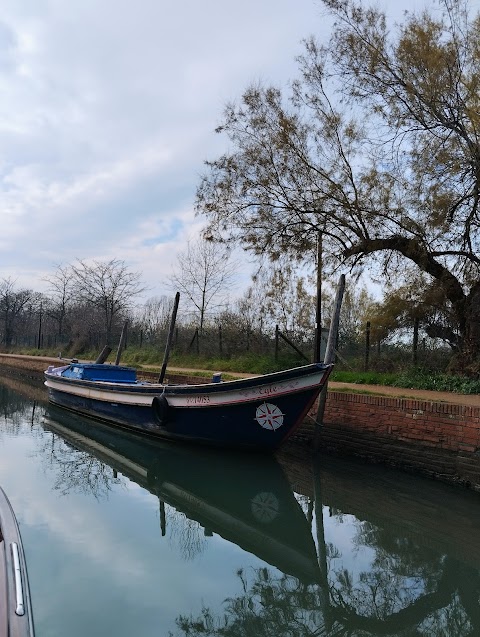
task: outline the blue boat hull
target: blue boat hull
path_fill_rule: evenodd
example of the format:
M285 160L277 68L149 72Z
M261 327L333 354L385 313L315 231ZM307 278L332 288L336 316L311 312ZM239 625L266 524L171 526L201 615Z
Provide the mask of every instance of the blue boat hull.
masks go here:
M329 366L314 365L251 379L191 386L173 385L125 384L101 381L78 380L45 373L50 402L75 412L135 431L159 436L167 439L230 447L272 450L280 446L302 422L326 381L330 370Z
M257 408L263 406L262 402L239 406L233 415L231 408L219 406L207 409L197 408L186 410L174 409L164 425L159 423L152 408L124 406L119 410L118 405L101 401L85 399L55 391L49 391L49 398L52 403L79 413L129 429L160 436L172 440L177 439L224 446L252 447L266 449L274 449L281 445L303 419L319 392L309 391L298 395L295 400L277 400L276 405L282 412L289 414L288 420L281 429L271 430L260 428L254 418Z

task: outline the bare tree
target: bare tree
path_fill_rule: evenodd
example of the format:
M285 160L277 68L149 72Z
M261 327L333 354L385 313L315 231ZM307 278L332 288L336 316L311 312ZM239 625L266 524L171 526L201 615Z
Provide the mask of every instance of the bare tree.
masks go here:
M181 293L187 300L197 318L200 331L203 330L208 312L216 311L225 306L230 285L233 281L238 265L231 258L230 251L219 244L202 239L193 243L189 242L186 250L178 255L178 266L170 278L171 286Z
M168 328L173 306L173 300L164 295L159 297L153 297L149 298L140 310L139 323L147 339L155 338L159 330L163 330Z
M44 279L49 285L48 292L50 301L48 311L49 316L57 323L57 334L60 339L64 336L65 322L69 308L73 302L73 285L72 270L71 266L67 266L57 265L54 273Z
M113 259L105 262L95 260L91 263L79 260L71 266L73 278L73 287L76 300L91 309L100 311L103 321L106 343L110 343L111 338L116 319L120 318L130 310L134 298L146 289L140 282L140 273L130 271L124 261Z
M38 295L30 289L15 289L15 281L9 278L5 278L0 281L0 315L3 326L3 336L2 340L6 347L11 346L19 318L26 308L34 302Z

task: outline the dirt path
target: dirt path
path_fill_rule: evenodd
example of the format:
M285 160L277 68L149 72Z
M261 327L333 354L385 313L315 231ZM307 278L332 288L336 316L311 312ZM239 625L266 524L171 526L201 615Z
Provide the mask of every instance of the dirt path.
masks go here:
M480 395L474 394L470 394L466 395L457 393L414 389L395 387L337 382L330 380L328 386L330 391L343 391L347 392L376 394L384 396L404 398L410 398L432 402L444 402L475 407L480 407Z
M348 383L329 381L328 387L330 391L377 394L383 396L415 399L433 402L444 402L475 407L480 407L480 395L467 395L448 392L433 391L374 385ZM8 365L29 371L42 372L50 365L60 365L59 358L27 356L0 353L0 364ZM203 370L174 367L169 367L168 371L172 374L183 374L191 372L204 373L207 377L212 375L212 370ZM228 372L229 377L242 378L252 376L252 374Z

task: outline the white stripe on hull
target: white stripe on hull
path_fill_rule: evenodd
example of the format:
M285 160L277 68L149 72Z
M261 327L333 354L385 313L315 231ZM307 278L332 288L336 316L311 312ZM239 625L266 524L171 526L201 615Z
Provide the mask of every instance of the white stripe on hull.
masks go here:
M103 390L92 387L85 386L86 381L82 381L83 385L74 385L75 381L67 383L49 378L45 381L45 385L50 389L67 394L94 400L106 402L149 407L151 406L155 394L142 394L130 392L117 392L113 390Z
M215 391L210 393L193 393L185 395L169 393L168 386L158 386L158 393L141 393L141 389L137 391L114 391L115 383L109 384L112 389L104 389L98 388L98 383L91 383L97 386L90 387L85 384L89 381L82 381L82 385L76 385L75 381L66 383L50 377L45 381L45 385L52 390L93 400L125 405L150 407L155 396L165 395L170 405L174 407L197 408L217 406L274 399L280 396L292 394L320 386L326 373L322 370L316 373L299 378L270 383L253 387L239 388L223 391ZM191 386L194 392L195 386Z

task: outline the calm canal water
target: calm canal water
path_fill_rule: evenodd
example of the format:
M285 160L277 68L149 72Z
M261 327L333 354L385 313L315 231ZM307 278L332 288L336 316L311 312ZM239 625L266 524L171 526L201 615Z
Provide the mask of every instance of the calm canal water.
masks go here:
M48 406L41 381L12 379L3 369L0 382L0 482L16 510L26 554L37 637L55 636L180 637L210 636L241 637L351 636L458 637L480 635L480 494L372 466L323 457L313 464L305 450L293 450L271 457L200 451L126 436Z

